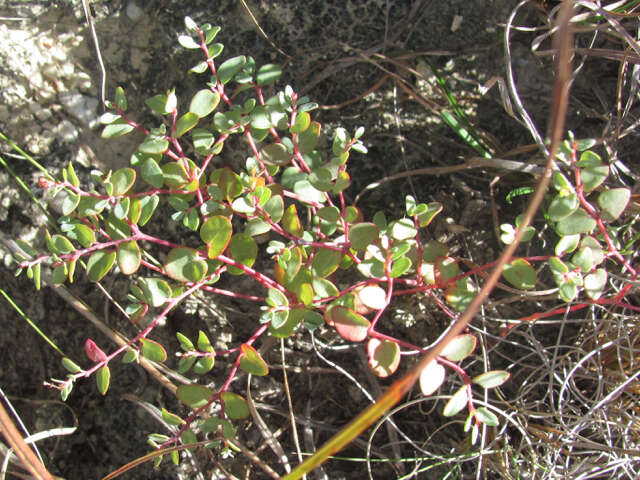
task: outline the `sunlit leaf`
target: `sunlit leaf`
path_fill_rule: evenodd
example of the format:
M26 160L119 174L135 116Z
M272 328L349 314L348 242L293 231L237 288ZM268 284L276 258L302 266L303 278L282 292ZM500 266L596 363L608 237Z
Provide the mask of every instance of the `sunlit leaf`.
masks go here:
M117 248L116 255L118 266L123 274L130 275L137 271L141 263L141 252L137 242L132 240L128 242L120 243Z
M267 364L256 350L251 346L247 344L241 344L241 354L239 367L247 373L258 376L263 376L268 374L269 370Z
M462 385L450 399L445 406L442 413L445 417L449 417L455 415L466 407L467 405L468 398L466 385Z
M182 282L190 282L195 283L201 281L206 275L208 266L206 260L201 258L196 250L184 247L178 247L171 250L168 254L164 264L165 270L168 276L175 280Z
M115 262L116 256L116 251L110 251L102 250L93 253L87 262L87 275L90 280L94 282L100 281L109 271Z
M209 403L214 393L208 388L201 385L191 383L193 384L178 385L176 394L179 400L186 405L194 409L197 409L203 407Z
M231 419L243 419L249 416L249 410L246 402L243 397L232 392L222 392L220 396L224 406L225 414Z
M341 305L337 305L328 309L325 314L325 318L336 330L344 339L354 342L361 342L367 338L370 322L365 318L347 307Z
M382 378L392 375L397 369L400 362L400 349L397 343L385 339L371 338L367 344L367 349L368 363L375 375Z
M107 392L109 387L110 381L110 371L109 367L105 365L99 369L96 373L96 381L99 393L104 396Z
M505 383L510 377L510 373L503 370L494 370L492 371L488 371L475 377L472 379L473 383L477 384L486 389L490 389L495 388Z
M442 351L440 355L452 362L458 362L464 359L472 353L475 348L477 340L475 336L470 334L462 334L452 339Z
M422 394L428 396L435 392L443 383L446 375L445 368L433 359L421 372L419 381Z
M506 280L518 289L534 289L538 278L535 270L527 260L521 258L517 258L506 264L503 271L503 275Z
M141 346L142 355L147 359L154 362L161 363L167 359L167 355L166 351L162 345L155 341L145 338L141 338L140 340L142 347Z

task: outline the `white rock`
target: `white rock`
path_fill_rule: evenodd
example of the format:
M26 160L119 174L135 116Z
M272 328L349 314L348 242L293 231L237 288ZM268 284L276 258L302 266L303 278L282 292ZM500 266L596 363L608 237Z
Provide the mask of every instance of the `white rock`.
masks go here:
M126 11L125 11L127 16L130 19L135 22L135 21L139 20L143 13L143 11L135 2L131 1L127 4Z

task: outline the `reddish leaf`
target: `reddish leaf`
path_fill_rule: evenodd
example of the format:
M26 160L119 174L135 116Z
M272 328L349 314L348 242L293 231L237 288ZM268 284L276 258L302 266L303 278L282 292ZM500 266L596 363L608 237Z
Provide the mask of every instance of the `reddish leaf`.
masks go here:
M365 318L347 307L341 305L337 305L327 311L327 323L332 322L337 332L346 340L354 342L360 342L367 338L370 322Z
M85 350L87 357L91 360L95 362L101 362L106 360L107 358L106 354L97 346L93 340L87 339L85 343Z
M367 345L368 363L374 374L380 377L387 377L394 373L398 367L400 362L400 349L397 343L385 339L371 338Z

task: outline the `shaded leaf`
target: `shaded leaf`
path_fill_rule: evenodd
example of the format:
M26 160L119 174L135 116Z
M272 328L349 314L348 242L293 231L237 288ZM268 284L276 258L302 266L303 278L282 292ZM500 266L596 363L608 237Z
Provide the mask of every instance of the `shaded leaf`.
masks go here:
M200 257L197 251L193 249L184 247L178 247L171 250L168 254L164 264L165 271L170 278L182 282L190 282L195 283L201 281L206 275L208 266L206 261Z
M111 251L101 250L103 251L98 251L92 254L87 263L87 275L91 281L96 282L100 281L109 271L112 267L116 258L116 251Z
M200 117L195 113L191 112L187 112L179 118L176 122L176 126L174 134L174 138L179 138L187 132L195 127L198 123Z
M627 207L631 196L631 190L627 188L615 188L600 193L597 200L599 205L602 209L606 220L611 221L617 219Z
M158 278L139 278L137 281L143 296L141 300L153 307L158 307L164 304L168 298L170 298L172 293L171 289L166 281Z
M135 182L136 176L135 170L131 168L122 168L117 170L112 174L110 178L110 182L113 186L112 196L118 196L126 194L133 186Z
M176 394L179 400L186 405L194 409L197 409L203 407L208 404L214 393L208 388L198 384L178 385Z
M363 222L364 223L359 223L352 226L349 231L349 238L351 242L351 247L358 251L364 251L373 242L379 237L379 227L373 223Z
M496 415L485 407L479 407L474 413L477 420L486 425L494 427L499 425L498 419Z
M535 270L527 260L520 258L518 258L505 265L503 272L504 278L510 283L517 288L526 290L535 288L537 277Z
M87 339L85 342L85 352L88 358L94 362L101 362L106 361L107 357L103 350L98 347L93 340Z

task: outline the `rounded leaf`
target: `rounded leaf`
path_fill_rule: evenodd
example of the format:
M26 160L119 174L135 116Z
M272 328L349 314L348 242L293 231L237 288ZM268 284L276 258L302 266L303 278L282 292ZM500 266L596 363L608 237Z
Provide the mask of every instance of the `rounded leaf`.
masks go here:
M475 336L471 334L462 334L454 338L442 351L440 355L450 361L455 362L461 361L472 353L476 346L477 341Z
M373 223L363 222L364 223L359 223L352 226L349 231L349 238L351 242L351 247L358 251L364 251L373 242L379 237L379 227Z
M166 281L158 278L139 278L137 282L142 294L143 298L139 299L154 307L158 307L164 304L167 299L171 297L172 293L171 289Z
M124 168L117 170L112 174L110 178L110 182L113 186L112 196L117 196L124 195L131 189L135 182L136 176L135 170L131 168Z
M323 278L328 276L334 272L338 267L344 255L340 251L325 249L319 249L316 253L312 261L311 269L314 276Z
M382 378L387 377L394 373L398 368L400 361L400 348L396 342L390 341L385 339L371 338L367 344L368 363L375 375Z
M125 119L119 118L110 124L105 126L102 132L101 137L107 139L115 138L126 134L132 131L135 127L129 124Z
M591 217L581 208L580 208L573 213L559 222L558 222L556 227L558 234L562 236L567 235L571 235L591 232L596 226L596 221Z
M307 154L312 152L315 148L318 142L320 134L321 128L321 123L314 121L309 126L309 127L297 136L297 141L299 150L303 154Z
M190 282L195 283L201 281L206 275L208 266L206 260L200 257L197 251L193 249L184 247L178 247L171 250L168 254L164 264L165 271L170 278L182 282Z
M517 288L525 290L535 288L537 280L536 272L529 262L526 259L518 258L513 260L504 267L503 274L504 278L511 284Z
M104 396L107 392L109 387L110 381L110 371L109 367L105 365L98 370L96 374L96 381L99 393Z
M245 233L239 233L232 236L229 246L229 252L232 258L246 266L251 267L255 261L257 256L258 250L256 241L249 235Z
M163 174L163 181L166 186L172 189L178 189L186 184L190 181L189 176L182 162L168 162L161 166Z
M559 221L565 218L577 210L579 206L579 201L577 196L574 192L568 195L557 195L550 204L548 211L549 218L553 221Z
M141 346L142 355L147 359L154 362L161 363L167 360L167 356L166 351L162 345L155 341L145 338L141 338L140 340L142 347Z
M261 86L268 85L277 81L280 77L282 73L282 70L280 66L275 64L266 64L260 67L256 75L256 83Z
M387 303L385 290L376 284L372 285L368 285L356 290L357 301L369 309L376 310L380 310L386 307Z
M198 124L200 117L196 113L188 112L183 115L177 120L174 134L174 138L179 138L187 132L192 129Z
M205 117L213 111L219 105L220 96L218 92L213 92L208 89L203 89L196 93L190 102L189 111L201 118Z
M202 225L200 229L200 236L202 240L208 247L208 258L213 260L219 256L228 246L232 237L232 227L230 219L224 216L211 216Z
M455 285L449 286L445 292L445 297L448 303L452 305L457 311L464 311L474 298L475 294L475 289L471 281L468 279L463 278L458 280Z
M326 314L329 318L328 323L332 324L341 337L349 341L354 342L362 342L367 338L370 322L365 318L347 307L341 305L337 305L327 310Z
M51 244L53 248L53 253L62 254L67 254L73 252L75 249L70 241L64 236L60 234L56 234L51 237Z
M269 370L267 364L256 350L251 346L247 344L242 344L241 347L240 368L249 374L259 376L264 376L268 374Z
M243 67L247 61L246 56L237 56L224 61L218 68L217 73L218 81L224 85L230 81Z
M607 282L607 271L601 268L599 268L593 272L587 275L584 280L584 287L587 294L591 299L596 300L601 296L603 292Z
M419 381L420 383L420 388L423 395L428 396L437 390L443 383L446 375L445 368L433 359L421 372Z
M472 379L473 383L477 384L486 389L495 388L505 383L510 377L510 373L506 371L502 370L494 370L483 373L477 376Z
M178 386L176 395L180 401L191 408L196 409L203 407L208 404L214 393L208 388L198 384L187 384Z
M132 240L132 241L122 243L117 246L116 257L118 266L123 274L130 275L137 271L141 262L141 252L137 242Z
M627 207L631 196L631 190L627 188L616 188L602 192L598 197L598 204L602 209L606 220L611 221L617 219Z
M116 252L101 250L103 251L98 251L92 254L87 263L87 275L91 281L96 282L100 281L108 272L112 267L116 258Z
M243 419L249 416L249 410L246 402L243 397L232 392L223 392L220 397L224 405L224 411L228 418L233 419Z

